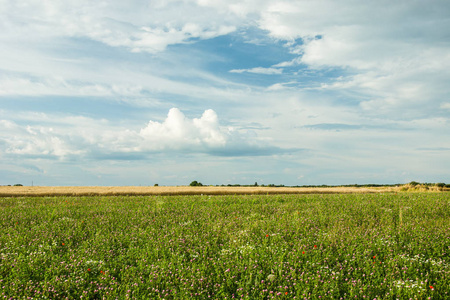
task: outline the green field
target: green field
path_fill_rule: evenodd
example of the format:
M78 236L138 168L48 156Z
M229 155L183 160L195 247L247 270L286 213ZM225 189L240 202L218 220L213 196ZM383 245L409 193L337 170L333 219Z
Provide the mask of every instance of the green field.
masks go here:
M0 299L208 299L450 299L450 193L436 193L403 193L328 195L144 196L40 197L0 198Z

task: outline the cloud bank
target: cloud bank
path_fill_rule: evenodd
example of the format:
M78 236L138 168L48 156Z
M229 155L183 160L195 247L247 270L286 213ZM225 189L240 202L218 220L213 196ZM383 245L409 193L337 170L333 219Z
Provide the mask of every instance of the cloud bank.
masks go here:
M139 130L132 130L118 127L114 128L109 124L84 118L77 118L69 122L60 119L59 129L51 126L21 126L11 121L0 120L0 142L1 152L8 156L42 159L57 159L61 160L86 159L91 157L109 159L146 159L151 153L164 153L168 152L190 154L203 153L215 156L251 156L270 155L287 151L263 142L254 134L249 134L248 130L243 131L230 127L220 126L216 112L210 109L206 110L199 118L188 119L178 108L172 108L163 122L149 121L147 125Z

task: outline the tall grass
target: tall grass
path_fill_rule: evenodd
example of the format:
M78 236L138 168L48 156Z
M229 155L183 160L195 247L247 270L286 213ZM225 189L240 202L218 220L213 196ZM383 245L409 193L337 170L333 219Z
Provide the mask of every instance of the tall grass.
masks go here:
M296 195L150 196L41 197L0 198L0 298L11 299L80 299L232 299L448 299L450 282L450 195L446 193L404 193L400 194Z

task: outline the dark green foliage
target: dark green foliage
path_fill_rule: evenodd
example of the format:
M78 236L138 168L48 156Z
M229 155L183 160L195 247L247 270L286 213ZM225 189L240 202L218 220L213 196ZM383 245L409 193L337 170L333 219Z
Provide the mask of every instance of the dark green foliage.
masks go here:
M200 182L196 181L192 181L190 184L190 186L202 186L204 185Z

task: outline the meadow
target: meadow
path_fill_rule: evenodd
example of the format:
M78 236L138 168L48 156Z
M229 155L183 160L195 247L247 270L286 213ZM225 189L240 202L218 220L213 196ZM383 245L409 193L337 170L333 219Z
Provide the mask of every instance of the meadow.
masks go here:
M246 195L116 196L80 196L0 197L0 299L303 299L450 299L450 194L446 192L392 192L364 194Z

